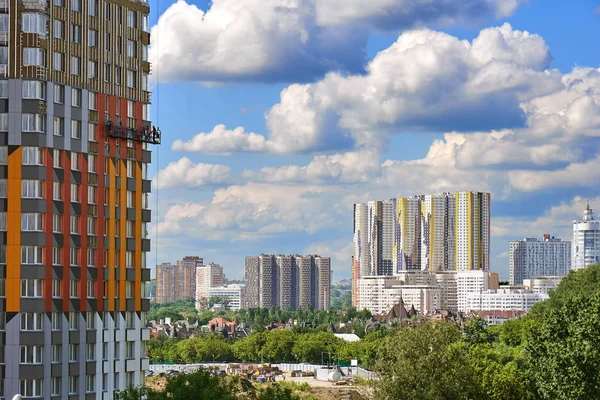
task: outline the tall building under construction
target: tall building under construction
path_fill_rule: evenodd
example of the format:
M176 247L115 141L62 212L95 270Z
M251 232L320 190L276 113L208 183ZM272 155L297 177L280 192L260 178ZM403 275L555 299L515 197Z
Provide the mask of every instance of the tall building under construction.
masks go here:
M150 279L150 270L146 268L146 253L151 249L145 225L150 221L148 197L151 185L146 172L152 157L148 144L160 144L160 132L151 126L149 114L150 93L148 87L149 5L144 1L116 0L0 0L0 367L0 397L11 398L17 393L26 398L112 399L114 390L141 385L148 363L144 346L150 332L145 328L145 313L150 308L143 284Z

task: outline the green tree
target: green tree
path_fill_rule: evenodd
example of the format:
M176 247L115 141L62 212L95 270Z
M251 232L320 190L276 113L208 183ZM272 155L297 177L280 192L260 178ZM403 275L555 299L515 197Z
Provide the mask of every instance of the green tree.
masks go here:
M376 383L377 399L399 400L408 399L414 400L461 399L473 399L480 398L480 386L474 373L474 367L469 356L467 344L461 340L461 334L455 325L447 323L429 323L421 326L402 329L387 336L377 356L376 369L382 378Z
M557 289L555 296L560 296L558 300L550 298L551 307L544 306L536 316L537 323L532 325L528 333L525 349L530 361L529 365L538 392L543 399L564 399L583 400L600 398L600 346L598 346L600 335L600 289L592 294L586 289L589 283L579 279L578 272L569 274L585 288L568 283L570 295ZM583 276L589 276L585 271L581 271Z
M262 349L266 342L267 334L264 332L259 332L237 341L233 344L232 348L234 357L244 362L255 362L261 360L262 353Z
M273 362L289 362L294 361L294 357L292 351L293 346L296 340L296 336L292 330L285 329L287 330L275 330L266 334L266 341L262 348L264 359Z
M339 339L329 332L319 332L317 333L307 333L299 335L298 336L294 345L292 351L297 361L311 363L320 363L328 359L329 355L325 355L324 353L332 353L332 361L333 359L333 354L337 354L339 346L343 343L341 339Z

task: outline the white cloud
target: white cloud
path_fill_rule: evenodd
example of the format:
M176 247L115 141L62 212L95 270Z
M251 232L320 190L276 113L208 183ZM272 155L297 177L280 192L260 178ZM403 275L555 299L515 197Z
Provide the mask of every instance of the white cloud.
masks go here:
M227 130L224 125L216 125L210 133L200 133L196 135L189 141L175 140L172 146L172 150L179 151L202 152L208 154L218 154L225 155L230 154L233 150L237 151L254 152L262 152L268 150L268 143L263 136L252 133L246 133L243 127L238 127L232 130Z
M194 164L188 157L184 157L177 161L169 163L164 169L160 170L157 176L153 179L154 186L160 189L180 186L187 187L197 187L205 185L221 184L227 182L230 177L230 168L224 165L212 164Z
M268 138L240 131L237 136L249 135L241 144L228 139L227 131L220 129L212 137L222 152L247 151L249 142L261 143L254 148L280 153L295 153L356 148L384 149L388 133L408 131L469 131L524 126L525 116L520 104L563 88L559 71L545 71L552 58L542 37L513 29L509 24L500 27L483 30L473 42L463 41L444 33L423 29L403 33L393 45L378 54L368 65L366 75L345 75L331 73L317 83L291 85L281 92L280 101L267 112L266 121L270 134ZM204 140L207 134L201 134L200 138Z
M206 12L191 4L179 0L168 8L160 17L156 26L152 27L150 57L162 81L191 81L214 82L249 81L267 82L288 81L305 81L322 75L331 70L360 71L363 66L367 34L363 29L352 29L344 27L323 27L316 24L311 0L214 0Z
M275 168L271 167L266 167L259 170L259 171L247 170L243 173L244 178L254 181L261 181L274 183L281 182L306 182L310 183L325 182L339 182L348 183L367 182L378 175L380 171L379 154L374 151L359 151L330 155L331 156L321 155L315 156L311 162L305 166L289 165Z
M362 72L364 65L369 29L399 30L430 23L450 24L496 16L502 17L511 14L522 0L409 0L380 0L375 2L364 0L213 0L206 12L183 0L178 0L165 11L151 31L150 59L155 66L155 71L161 81L198 81L208 83L249 81L254 82L302 82L321 77L330 71Z
M588 199L580 196L575 196L570 202L564 202L545 211L540 215L532 218L524 217L496 217L491 220L491 234L495 237L505 238L509 240L517 240L527 237L540 237L545 233L560 237L564 240L572 240L572 224L574 220L581 218L587 203ZM600 197L589 199L591 207L600 210Z
M565 169L535 171L537 170L518 170L509 172L509 180L511 185L515 188L522 191L537 191L550 188L581 187L586 187L597 186L600 181L600 154L595 158L585 162L569 164Z

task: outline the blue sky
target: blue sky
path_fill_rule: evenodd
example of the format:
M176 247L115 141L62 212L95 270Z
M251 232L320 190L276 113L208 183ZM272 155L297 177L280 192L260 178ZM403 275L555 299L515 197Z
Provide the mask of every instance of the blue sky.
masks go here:
M434 0L430 8L420 8L419 3L390 0L377 5L365 0L221 0L186 3L153 2L151 52L155 84L151 117L163 132L163 145L153 153L154 196L158 196L152 231L154 250L147 263L173 261L185 255L198 255L223 265L229 278L242 278L244 256L266 252L289 253L319 252L332 257L335 280L350 276L353 202L456 190L484 190L492 192L492 269L508 277L508 240L550 233L569 239L571 221L578 216L587 197L596 208L600 208L600 70L600 53L596 51L600 25L597 1L516 1L510 10L494 0L475 0L470 8L457 0Z

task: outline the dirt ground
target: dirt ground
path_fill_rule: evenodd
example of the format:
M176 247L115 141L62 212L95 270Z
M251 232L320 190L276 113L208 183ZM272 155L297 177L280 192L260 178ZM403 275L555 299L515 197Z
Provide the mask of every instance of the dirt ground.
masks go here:
M315 379L311 377L287 377L286 382L305 383L311 386L311 391L307 394L314 398L321 400L373 400L373 397L368 387L346 386L336 386L329 382L321 381ZM166 382L166 377L151 377L146 379L146 386L154 390L163 390ZM277 382L280 382L282 379L278 377Z

